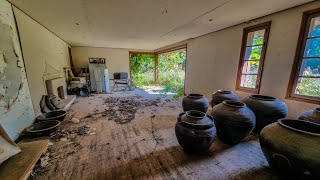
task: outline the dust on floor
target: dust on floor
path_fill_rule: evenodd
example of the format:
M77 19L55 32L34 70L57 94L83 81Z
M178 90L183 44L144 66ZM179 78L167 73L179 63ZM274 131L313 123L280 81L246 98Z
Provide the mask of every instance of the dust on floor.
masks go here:
M256 136L250 136L241 143L233 147L223 144L216 138L209 152L199 155L189 155L184 153L177 142L174 131L177 115L182 112L181 99L177 100L172 99L172 96L152 95L138 89L131 92L117 92L111 95L99 94L88 97L79 97L69 110L67 118L62 124L57 132L49 137L51 143L47 152L38 163L30 178L37 179L258 179L279 179L273 170L269 168L261 150ZM80 119L80 124L69 120L73 118Z

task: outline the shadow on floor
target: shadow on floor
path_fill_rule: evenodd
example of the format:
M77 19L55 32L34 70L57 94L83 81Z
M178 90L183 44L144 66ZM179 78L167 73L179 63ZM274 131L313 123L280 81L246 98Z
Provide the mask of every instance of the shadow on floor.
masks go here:
M224 144L217 138L216 139L210 150L202 154L193 155L184 153L180 146L174 146L152 152L135 159L127 160L118 159L122 162L117 166L100 173L97 175L96 179L147 179L153 178L172 179L195 179L199 178L204 179L274 179L279 179L273 170L265 166L253 167L255 169L248 169L232 164L232 161L236 161L238 159L230 160L227 154L243 145L240 144L235 147ZM230 164L230 169L238 169L234 175L224 169ZM246 144L250 144L249 141L256 140L256 136L251 136L242 143ZM265 163L264 158L261 162ZM222 158L216 158L224 156Z

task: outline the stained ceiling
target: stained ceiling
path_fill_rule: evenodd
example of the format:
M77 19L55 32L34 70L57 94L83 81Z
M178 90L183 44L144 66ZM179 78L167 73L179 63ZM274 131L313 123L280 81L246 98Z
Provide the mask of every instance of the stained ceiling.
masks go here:
M140 49L153 50L174 43L228 27L289 8L309 2L314 0L9 0L9 1L67 42L73 46L109 47L116 48Z

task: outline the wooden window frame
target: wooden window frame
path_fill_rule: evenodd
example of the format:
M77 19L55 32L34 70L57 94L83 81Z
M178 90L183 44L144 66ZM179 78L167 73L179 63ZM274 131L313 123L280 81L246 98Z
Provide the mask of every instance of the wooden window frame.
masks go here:
M294 93L296 86L301 66L301 64L304 58L304 54L307 40L308 39L308 35L310 28L311 19L315 17L320 17L320 8L313 10L304 12L303 15L300 29L300 33L297 45L294 62L292 68L289 82L286 95L286 99L296 100L299 101L316 104L320 104L320 97L315 97L303 95L299 95Z
M242 91L246 92L259 94L261 81L263 69L268 43L269 36L271 27L271 21L266 22L245 28L244 27L243 33L241 49L237 76L236 87L235 89L238 91ZM257 76L256 87L254 88L240 87L241 83L242 69L245 62L245 56L247 45L247 38L249 33L255 31L262 30L265 29L264 39L264 43L262 45L261 58L260 56L258 72Z

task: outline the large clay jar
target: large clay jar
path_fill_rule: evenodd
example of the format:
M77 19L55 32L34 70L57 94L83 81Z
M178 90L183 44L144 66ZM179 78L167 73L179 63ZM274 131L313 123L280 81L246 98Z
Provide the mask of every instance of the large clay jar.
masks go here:
M213 142L216 132L216 131L212 117L207 115L203 112L191 110L181 114L178 116L177 121L175 128L175 133L178 141L181 146L185 152L192 153L198 153L203 152L209 149Z
M233 91L225 90L219 90L212 94L211 105L211 107L215 107L214 106L219 104L223 102L225 100L227 100L240 101L240 100L239 96L234 93Z
M320 125L312 122L300 120L285 119L281 119L277 122L267 126L261 131L260 136L260 144L263 152L267 160L271 166L275 167L280 170L280 172L286 173L288 175L292 175L293 179L320 179Z
M200 94L190 94L186 96L185 96L182 101L182 106L184 111L187 112L185 111L195 110L200 111L206 113L208 109L209 105L209 102L207 98Z
M288 112L288 108L286 104L282 101L273 97L261 95L252 95L250 96L245 98L242 102L243 102L255 113L256 119L256 125L253 131L258 133L267 125L276 122L278 119L287 117Z
M300 115L299 119L302 120L313 121L311 122L319 123L320 125L320 108L316 108L309 111L305 112L304 113Z
M250 134L255 126L256 120L255 115L252 110L249 109L244 103L230 100L226 100L226 101L213 107L212 112L212 117L213 117L219 139L225 143L230 144L237 144L248 135Z

